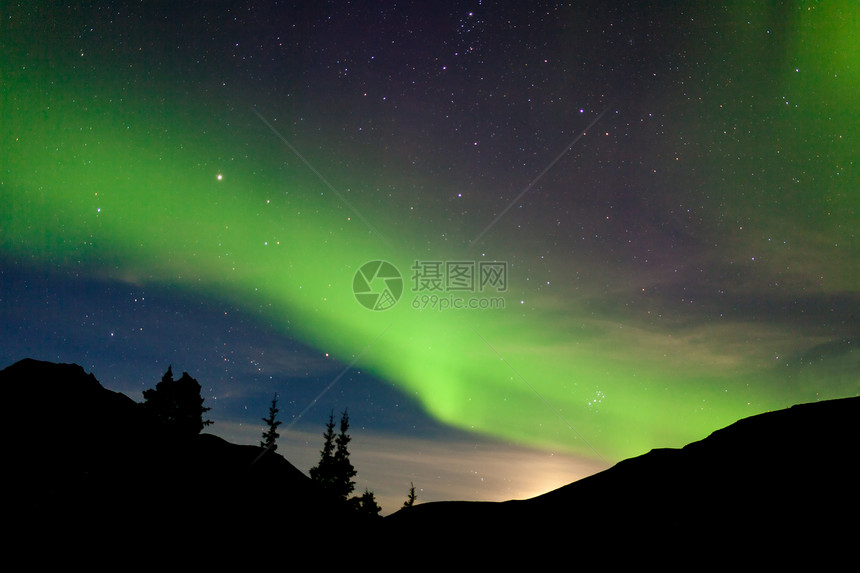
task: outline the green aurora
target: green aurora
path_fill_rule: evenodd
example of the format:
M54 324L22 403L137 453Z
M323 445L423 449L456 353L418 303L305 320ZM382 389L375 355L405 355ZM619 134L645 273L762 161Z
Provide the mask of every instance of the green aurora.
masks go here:
M160 88L128 94L108 77L87 81L58 66L36 70L13 68L11 55L3 66L0 134L0 256L21 265L58 267L135 284L169 284L201 295L222 297L338 359L374 373L418 400L432 417L454 426L519 443L618 460L657 447L680 446L747 415L800 402L856 394L852 354L800 368L797 359L844 339L845 321L817 327L787 325L770 313L754 319L739 312L721 318L713 306L699 320L689 306L653 295L670 279L662 272L599 268L596 253L578 255L549 272L519 264L530 243L504 237L504 217L475 250L467 245L494 217L476 218L477 228L453 227L438 241L444 216L418 209L406 194L391 196L379 185L382 175L371 151L336 149L341 162L333 169L309 160L326 177L324 182L283 144L277 133L290 140L290 122L268 120L276 133L260 120L276 113L268 104L218 111L214 96L203 104ZM654 152L666 186L695 189L701 207L695 228L697 264L734 270L727 289L745 299L767 299L771 283L782 282L776 298L856 296L858 281L858 116L853 99L860 81L856 37L860 8L839 2L837 8L799 13L782 61L759 73L749 69L728 87L708 93L707 100L679 103L666 130L711 143L711 151L675 166L669 153ZM409 270L415 260L511 260L504 309L439 311L414 309ZM375 313L360 306L351 292L354 273L364 262L380 259L392 262L404 276L405 294L392 309ZM712 63L715 76L740 68L758 40L750 38ZM705 104L712 116L696 125L683 119ZM323 136L311 148L316 159L328 154ZM783 96L788 100L775 112L762 113ZM666 203L679 203L680 191L669 191ZM579 271L585 277L577 283L565 280Z

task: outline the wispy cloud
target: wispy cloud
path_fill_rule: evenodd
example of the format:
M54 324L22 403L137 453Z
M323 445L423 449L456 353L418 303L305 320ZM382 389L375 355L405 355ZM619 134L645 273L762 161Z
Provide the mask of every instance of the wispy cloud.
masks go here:
M501 501L534 497L607 468L609 464L590 459L479 439L428 439L385 435L354 429L349 432L353 437L351 444L351 460L358 471L355 492L363 492L365 488L373 491L385 515L400 509L412 482L415 486L419 502L454 500L477 501ZM318 433L295 429L282 433L278 441L278 452L306 474L318 461L324 427ZM213 432L233 442L258 445L263 428L233 423L219 423Z

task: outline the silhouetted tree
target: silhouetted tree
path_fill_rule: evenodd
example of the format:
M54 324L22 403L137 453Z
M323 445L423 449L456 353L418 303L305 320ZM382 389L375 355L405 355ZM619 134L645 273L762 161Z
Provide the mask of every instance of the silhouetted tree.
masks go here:
M410 481L410 488L408 496L406 501L404 502L403 507L404 508L412 507L414 504L417 497L415 491L414 484Z
M371 517L378 517L381 511L381 507L376 502L374 494L366 489L365 492L360 497L356 498L358 502L357 504L358 510L361 514Z
M348 445L351 439L348 433L349 426L347 410L344 410L340 422L340 430L338 435L335 440L336 448L334 455L335 480L334 487L334 493L340 498L347 499L349 495L353 492L355 484L352 478L356 476L357 472L349 459Z
M317 483L326 491L331 491L334 480L334 461L335 435L334 430L335 424L332 410L330 418L326 426L326 431L324 434L324 444L321 453L320 461L317 466L310 469L310 478Z
M319 464L310 470L310 477L335 498L346 502L355 487L352 479L357 473L349 459L348 444L351 439L348 433L349 424L347 412L343 411L340 423L340 431L336 436L334 432L335 423L332 411L324 436L324 443Z
M279 436L277 428L282 422L276 420L276 416L279 411L277 406L278 397L276 393L270 406L268 418L263 418L263 421L268 425L268 429L264 432L262 437L261 446L272 451L277 451L277 446L276 441Z
M179 380L173 380L172 367L169 367L156 387L143 392L145 410L149 411L154 417L166 427L181 435L195 435L200 433L205 426L212 424L212 420L204 420L203 416L210 408L204 407L200 384L185 371Z

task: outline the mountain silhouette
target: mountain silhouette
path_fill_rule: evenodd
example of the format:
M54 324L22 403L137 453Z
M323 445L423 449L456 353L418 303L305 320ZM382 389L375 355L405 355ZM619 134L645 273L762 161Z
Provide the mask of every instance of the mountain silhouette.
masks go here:
M851 556L858 531L858 452L860 397L815 402L746 418L680 449L657 449L532 499L497 502L423 502L372 523L362 521L327 499L309 478L280 455L257 446L236 445L204 432L181 440L169 433L139 404L124 395L105 389L79 366L24 359L0 371L0 391L3 397L3 451L7 497L4 518L14 526L14 539L92 549L94 543L130 554L191 555L203 549L245 560L246 566L280 548L314 554L332 564L366 562L379 565L387 558L404 567L417 562L425 567L474 564L483 570L528 562L532 567L561 564L631 566L658 564L696 567L741 559L766 566L807 556L821 565L830 558Z
M15 533L21 539L62 540L67 546L89 545L92 541L138 554L146 549L151 538L165 540L165 545L148 546L150 552L163 550L175 557L203 544L240 555L250 547L309 542L333 522L349 522L350 517L319 492L314 482L280 455L257 446L237 445L206 433L180 438L166 431L140 404L120 393L108 390L79 366L24 359L0 371L0 391L3 397L3 457L8 491L13 492L4 507L6 520L16 524Z
M385 518L390 536L412 539L432 536L450 553L485 551L486 547L498 548L493 562L504 566L516 558L527 558L533 565L540 562L557 563L559 547L574 550L581 557L570 562L636 565L647 563L697 566L740 559L772 565L781 560L812 558L820 565L828 558L853 555L857 538L860 503L860 449L860 396L799 405L746 418L680 449L655 449L646 454L622 461L606 470L531 499L502 502L430 502L403 509Z

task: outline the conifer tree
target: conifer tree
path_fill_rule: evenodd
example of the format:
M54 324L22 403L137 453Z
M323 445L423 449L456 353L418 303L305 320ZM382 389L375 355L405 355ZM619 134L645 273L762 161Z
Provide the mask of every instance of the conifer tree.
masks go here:
M351 439L348 433L349 424L347 412L345 410L341 417L339 434L335 435L335 423L332 411L324 435L324 444L318 465L310 470L310 477L335 498L347 502L355 484L352 479L357 473L349 459L348 445Z
M331 491L334 478L334 465L335 435L334 430L335 424L332 410L324 435L324 443L319 463L310 470L310 476L312 480L320 485L323 490Z
M262 420L267 424L268 428L263 434L261 444L261 446L273 452L277 450L277 446L276 441L279 436L277 428L282 422L275 419L279 410L277 407L278 395L276 393L273 399L269 411L269 417Z
M371 517L378 517L381 511L381 507L376 502L374 494L366 488L364 493L358 499L358 509L361 514Z
M205 426L212 424L212 420L204 420L203 416L210 408L204 407L200 384L185 371L179 380L173 380L172 367L169 367L156 387L143 391L144 403L144 409L167 428L179 435L185 436L199 434Z
M354 489L355 484L352 478L356 476L357 472L349 459L348 443L352 440L348 433L349 426L347 410L344 410L340 422L340 430L335 440L336 448L334 455L334 492L337 497L346 500Z
M407 508L413 506L417 497L415 491L414 484L410 481L410 488L409 493L406 500L403 505L403 508Z

